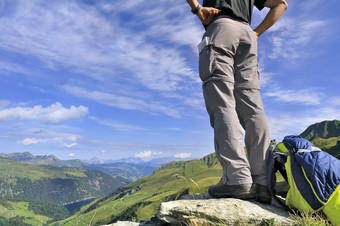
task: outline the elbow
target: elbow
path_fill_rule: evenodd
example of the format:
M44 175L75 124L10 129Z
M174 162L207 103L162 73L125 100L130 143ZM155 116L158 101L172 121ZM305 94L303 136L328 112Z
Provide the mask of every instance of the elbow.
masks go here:
M266 6L272 9L276 8L279 9L279 8L283 10L283 11L287 10L288 6L288 3L284 0L267 0L265 4L265 6Z
M286 10L288 9L288 3L284 0L282 0L283 9Z

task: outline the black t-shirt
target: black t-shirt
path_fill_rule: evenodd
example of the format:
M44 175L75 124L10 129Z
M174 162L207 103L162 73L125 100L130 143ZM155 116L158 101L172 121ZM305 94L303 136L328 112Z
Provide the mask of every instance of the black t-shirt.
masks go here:
M244 21L250 24L252 15L253 8L254 4L260 11L264 8L264 4L267 0L203 0L203 6L217 8L222 10L221 14L226 14L235 17Z

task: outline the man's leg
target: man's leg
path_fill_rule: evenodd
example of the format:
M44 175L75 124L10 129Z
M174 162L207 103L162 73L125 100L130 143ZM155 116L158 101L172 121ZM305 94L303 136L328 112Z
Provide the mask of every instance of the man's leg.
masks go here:
M267 122L264 111L259 89L242 89L235 91L236 107L240 121L245 131L245 142L249 159L250 166L251 168L251 172L254 183L263 185L267 185L266 173L267 165L267 159L268 155L267 151L270 143L270 137L269 130Z
M235 79L235 93L236 107L239 118L242 125L245 130L245 142L248 153L250 166L253 180L256 185L257 196L263 196L258 200L265 202L270 201L270 194L266 184L267 152L270 142L270 138L268 126L264 112L262 101L260 95L260 90L257 54L257 40L251 27L245 26L243 30L242 37L240 42L234 59Z
M211 120L211 124L214 129L215 153L223 168L223 175L222 179L226 187L217 188L217 190L210 189L209 193L218 197L219 193L223 194L219 197L227 197L229 196L239 198L252 198L254 194L250 191L252 183L252 181L249 164L242 144L243 138L242 131L236 111L233 83L217 80L208 82L203 88L203 91L207 109ZM236 196L238 192L242 194L242 191L245 195Z
M236 107L240 121L245 131L245 142L249 161L251 169L251 173L254 184L256 184L257 195L257 199L262 202L271 202L271 196L267 187L267 180L266 176L268 155L268 150L270 143L270 137L269 130L263 107L259 89L241 89L235 91Z

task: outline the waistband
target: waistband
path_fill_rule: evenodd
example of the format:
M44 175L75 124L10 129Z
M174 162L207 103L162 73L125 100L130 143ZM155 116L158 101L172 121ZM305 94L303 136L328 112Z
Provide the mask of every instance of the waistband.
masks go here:
M243 25L250 26L250 24L241 19L236 17L230 12L226 11L223 11L217 15L211 23L207 25L203 25L205 29L206 30L209 25L220 19L221 19L225 18L230 19L234 21L239 22Z

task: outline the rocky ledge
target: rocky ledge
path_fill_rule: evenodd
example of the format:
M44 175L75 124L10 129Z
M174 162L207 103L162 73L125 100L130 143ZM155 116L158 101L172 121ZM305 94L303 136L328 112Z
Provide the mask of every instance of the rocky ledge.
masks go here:
M181 198L181 200L167 202L161 203L155 217L145 222L140 223L126 222L118 222L112 225L116 226L131 225L148 225L152 226L167 225L293 225L296 223L291 219L289 217L289 213L285 210L275 205L264 204L254 201L248 201L230 198L220 199L211 198L208 194L200 194L194 196L188 195Z

